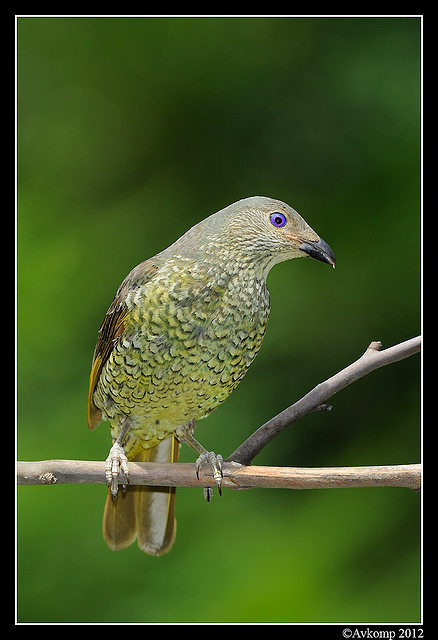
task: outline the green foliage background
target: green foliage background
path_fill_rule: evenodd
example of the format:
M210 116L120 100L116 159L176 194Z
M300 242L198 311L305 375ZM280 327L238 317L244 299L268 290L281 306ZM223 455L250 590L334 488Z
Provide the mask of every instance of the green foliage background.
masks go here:
M264 346L243 383L228 401L197 428L197 436L208 448L227 455L254 429L360 355L372 340L381 340L385 348L420 333L420 20L416 18L18 18L18 457L22 460L59 459L105 459L111 442L105 424L92 433L86 428L85 413L89 370L98 328L119 284L132 267L163 249L198 220L242 197L267 194L292 204L334 249L337 259L337 270L311 260L297 260L277 266L269 277L272 313ZM28 622L418 622L420 615L419 495L406 489L224 491L223 498L204 503L201 490L179 489L177 541L171 553L159 559L143 555L136 546L116 554L107 550L101 535L104 486L63 486L18 488L18 620ZM304 466L391 464L420 461L420 357L415 356L369 375L334 398L332 413L309 415L265 449L256 464ZM194 453L184 449L182 461L194 461Z

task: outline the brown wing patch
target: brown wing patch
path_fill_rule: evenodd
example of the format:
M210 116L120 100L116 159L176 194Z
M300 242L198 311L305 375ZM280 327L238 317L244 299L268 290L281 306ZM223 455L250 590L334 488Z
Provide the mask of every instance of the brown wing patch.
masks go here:
M121 284L113 301L110 306L99 330L98 338L94 354L90 378L87 409L87 421L90 429L94 429L102 419L102 413L93 402L93 395L103 367L119 338L123 334L125 327L125 322L129 312L125 302L127 293L131 290L143 285L151 279L158 269L150 259L134 268Z

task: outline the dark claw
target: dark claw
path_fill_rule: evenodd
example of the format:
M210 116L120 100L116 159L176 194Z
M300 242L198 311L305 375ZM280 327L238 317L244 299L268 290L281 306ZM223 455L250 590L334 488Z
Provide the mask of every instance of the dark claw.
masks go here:
M196 476L199 481L199 472L202 466L203 462L203 458L204 454L200 455L196 461Z

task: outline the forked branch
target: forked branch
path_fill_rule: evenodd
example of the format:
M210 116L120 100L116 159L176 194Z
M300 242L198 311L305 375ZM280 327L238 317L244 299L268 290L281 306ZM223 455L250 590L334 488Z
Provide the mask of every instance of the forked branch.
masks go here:
M237 488L260 487L305 489L310 488L329 488L375 486L400 486L419 490L421 483L421 465L417 464L364 467L346 467L310 469L306 468L246 466L269 442L285 429L310 412L329 408L325 402L335 394L360 378L381 367L400 360L420 351L422 338L416 337L381 351L381 342L372 342L360 358L344 369L316 387L297 402L280 413L258 429L228 457L224 465L224 487ZM105 483L104 462L60 460L51 460L36 462L17 462L18 484L49 484L72 483L76 484ZM203 472L199 480L195 477L195 464L166 464L129 462L130 484L161 486L214 486L215 482L208 472Z

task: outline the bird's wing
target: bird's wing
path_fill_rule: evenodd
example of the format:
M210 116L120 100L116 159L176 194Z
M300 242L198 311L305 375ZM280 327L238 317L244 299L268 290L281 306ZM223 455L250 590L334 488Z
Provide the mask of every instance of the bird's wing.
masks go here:
M110 306L99 330L97 342L94 353L90 378L87 411L87 421L90 429L94 429L102 420L102 413L93 402L93 395L103 367L119 338L123 334L125 327L125 322L129 312L126 303L126 296L129 291L143 285L151 279L158 270L153 260L146 260L133 269L124 280L119 288L113 301Z

